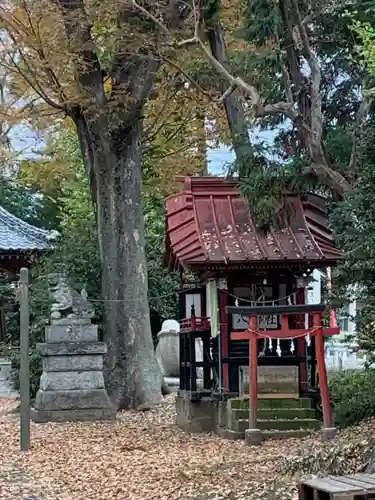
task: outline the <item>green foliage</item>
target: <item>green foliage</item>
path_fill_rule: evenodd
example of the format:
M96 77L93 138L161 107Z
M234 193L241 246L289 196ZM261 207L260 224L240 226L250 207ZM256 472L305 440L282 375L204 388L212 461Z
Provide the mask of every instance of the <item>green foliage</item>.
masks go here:
M330 392L334 408L335 421L338 427L346 427L357 423L367 418L375 416L375 393L374 389L375 383L375 370L369 369L367 370L351 370L340 372L331 372L329 379Z
M165 243L164 199L160 197L158 199L152 200L147 200L144 207L145 217L146 251L148 266L148 274L149 296L151 318L155 321L157 317L162 320L176 316L177 310L177 300L175 291L179 288L177 275L168 271L163 262ZM153 334L157 333L155 329L156 325L154 322Z
M73 132L68 132L57 139L62 150L58 153L75 166L76 178L63 186L60 202L62 215L60 225L61 239L59 245L51 258L54 262L53 266L62 268L69 276L72 282L79 290L85 288L90 298L97 301L100 297L100 262L95 215L90 196L86 175L80 157L78 142ZM102 313L98 312L99 318Z
M336 305L340 306L354 299L359 300L364 306L356 317L357 329L357 339L360 349L367 351L370 365L375 361L375 332L373 326L375 319L375 181L373 173L373 161L375 157L375 123L371 120L365 133L361 139L359 146L359 153L361 157L361 165L358 176L353 188L341 203L333 204L331 216L332 226L338 244L344 253L344 259L336 272L334 289L337 301Z
M205 21L209 21L211 19L215 18L220 12L221 5L221 1L219 0L203 0L201 6L202 4L202 9Z
M365 62L370 73L375 76L375 26L368 22L361 23L359 20L355 20L353 24L353 30L358 36L360 40L359 53L363 58Z
M363 306L356 316L357 330L357 339L359 348L366 351L369 366L375 361L375 270L375 194L375 181L373 171L375 152L375 126L373 105L367 118L367 127L358 139L357 156L357 168L354 173L347 170L346 174L351 180L353 187L342 202L333 206L332 217L332 226L338 243L344 252L344 259L338 270L335 281L335 288L337 305L342 305L354 299L358 300ZM373 20L374 8L368 8L361 15L359 11L345 12L345 16L348 26L356 43L353 55L367 70L366 85L365 92L373 92L375 71L375 35ZM350 129L347 125L341 128L341 138L338 130L330 134L330 148L331 154L337 162L349 164L350 150L348 146L352 146L349 139Z
M46 324L46 320L49 316L50 301L48 292L46 276L48 270L47 261L39 264L31 273L30 279L31 285L29 291L29 302L30 324L29 336L30 348L30 397L34 398L39 387L39 382L42 371L42 360L40 355L36 348L36 343L44 341L44 328ZM12 363L11 382L14 389L19 392L20 341L19 332L19 304L15 287L10 284L8 288L4 287L1 293L1 298L5 303L7 308L6 313L8 343L0 349L2 354L8 356Z
M279 6L277 2L270 3L263 0L255 0L249 3L245 12L245 27L239 34L245 39L253 42L258 46L262 46L267 40L274 40L281 21L281 16Z
M309 191L312 187L316 188L317 182L311 182L309 178L301 174L303 164L298 157L293 161L286 162L281 164L267 159L262 151L257 151L254 162L251 167L251 170L240 178L240 187L243 194L248 200L252 215L258 227L262 229L267 230L272 223L276 227L282 227L285 223L285 216L292 217L291 207L286 203L285 192L293 192L297 193Z
M314 18L309 24L315 36L310 36L311 46L319 58L321 73L321 87L323 124L323 142L327 158L332 169L341 173L350 183L357 173L349 171L349 165L353 133L353 119L362 99L360 90L368 75L362 58L370 55L369 32L368 23L372 14L364 3L356 0L352 3L336 4L329 9L322 9L320 14L314 11ZM294 23L292 9L287 1L269 4L266 0L256 0L246 4L242 30L238 31L238 36L250 44L248 51L240 51L232 57L230 63L232 67L245 68L242 74L250 74L250 81L260 92L267 104L286 100L285 82L286 69L293 84L291 88L294 100L307 123L309 119L309 79L304 68L305 62L297 43L286 27ZM259 226L277 218L278 209L283 203L282 193L289 189L298 192L310 189L321 192L322 188L321 181L306 168L311 164L307 146L308 142L298 122L292 123L283 115L270 116L266 115L256 122L261 129L278 129L272 153L265 156L267 166L259 169L257 165L251 165L243 182L246 187L244 192L254 210L254 217ZM361 59L356 51L362 33L355 33L350 27L349 18L360 26L366 26L366 56L364 50ZM301 16L308 15L304 5L300 4Z
M281 175L275 175L271 172L264 173L264 168L254 169L252 175L241 179L241 188L242 192L249 202L251 213L258 227L265 228L269 225L270 221L275 218L275 206L276 202L282 200L282 193L285 188L284 180L286 179Z
M75 180L63 186L63 195L59 201L59 206L61 215L60 228L61 236L54 252L44 257L32 271L33 277L30 290L30 395L34 398L39 386L39 381L42 370L41 358L36 348L36 343L44 341L44 328L50 316L50 300L46 276L51 273L65 271L68 275L73 285L79 290L85 287L90 299L94 301L95 315L94 321L101 323L103 307L101 302L96 302L100 297L100 266L95 219L82 166L80 166ZM7 311L7 325L10 330L10 357L15 368L12 373L12 381L14 389L19 390L19 316L18 305L16 302L13 311ZM75 136L67 134L59 139L66 144L66 151L71 153L71 146Z
M58 224L59 217L58 208L56 200L44 195L37 190L26 186L16 181L6 180L0 181L0 205L14 215L37 227L48 229L55 229Z

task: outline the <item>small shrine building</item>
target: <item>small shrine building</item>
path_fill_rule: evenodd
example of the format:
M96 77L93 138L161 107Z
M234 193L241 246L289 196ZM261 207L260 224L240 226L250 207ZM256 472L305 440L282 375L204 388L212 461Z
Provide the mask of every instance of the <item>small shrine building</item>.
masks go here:
M180 388L177 399L177 420L180 426L190 430L215 431L229 438L245 437L251 443L267 438L300 435L321 426L318 410L322 409L324 436L329 437L335 432L327 384L327 375L324 358L324 337L339 333L334 312L328 312L321 299L309 301L313 269L327 271L342 257L329 230L324 197L312 194L286 196L287 222L280 230L271 228L266 232L259 231L255 226L247 201L239 194L238 182L216 177L191 177L181 179L183 190L166 199L166 259L170 268L179 272L181 277L180 310ZM197 360L195 346L198 338L203 348L203 360Z
M21 267L30 267L37 256L46 251L51 250L53 241L57 235L57 231L49 231L35 227L15 216L0 206L0 281L5 282L17 281ZM4 303L0 302L0 342L6 342L6 329L4 309Z

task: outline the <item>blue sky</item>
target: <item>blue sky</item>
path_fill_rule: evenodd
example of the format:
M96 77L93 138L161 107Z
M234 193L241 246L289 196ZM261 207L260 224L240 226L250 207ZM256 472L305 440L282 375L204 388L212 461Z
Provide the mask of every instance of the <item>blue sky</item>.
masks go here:
M26 158L35 157L35 151L43 148L45 144L44 144L42 135L37 132L29 127L24 125L20 125L11 129L10 136L12 145L16 153L22 158Z
M235 157L232 149L220 144L219 148L209 150L208 157L208 169L210 174L214 174L219 175L225 173L226 167L234 161Z
M26 126L17 126L12 130L10 135L13 147L17 153L19 151L21 158L30 158L35 157L35 151L43 149L44 146L43 137L34 130ZM213 149L209 149L208 159L209 165L209 172L218 175L223 174L226 170L228 165L234 161L235 157L231 148L221 145L217 148Z
M43 136L31 128L22 125L14 128L11 132L11 138L14 149L18 152L22 158L30 158L35 157L35 152L44 148ZM209 174L222 175L226 173L230 164L234 161L235 157L233 149L222 144L215 148L209 147L208 157L209 169ZM258 143L261 141L267 144L271 147L278 130L272 131L262 131L256 130L249 132L252 143Z
M228 165L234 161L235 157L232 148L222 145L221 145L217 148L213 149L209 149L208 158L208 168L210 174L221 175L227 171ZM249 130L250 139L253 144L256 144L262 142L272 150L274 140L280 129L261 131L258 128L251 131ZM282 128L287 128L290 124L285 123Z

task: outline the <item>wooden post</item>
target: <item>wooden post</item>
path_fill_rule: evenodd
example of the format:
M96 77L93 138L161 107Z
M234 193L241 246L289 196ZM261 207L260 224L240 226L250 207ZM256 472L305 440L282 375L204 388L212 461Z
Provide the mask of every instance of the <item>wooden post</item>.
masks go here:
M328 294L332 296L332 268L328 266L327 271L327 286ZM336 314L335 310L331 309L330 312L330 327L337 327L337 321Z
M185 355L186 343L185 339L186 335L185 332L180 332L179 337L179 389L181 390L185 390L186 388L186 353Z
M219 311L220 327L221 357L220 362L222 365L222 378L221 383L224 393L230 391L229 380L229 368L228 361L223 362L223 358L227 358L229 354L229 324L228 326L229 318L228 314L226 311L226 307L228 303L228 292L224 289L219 289Z
M300 393L307 392L308 388L307 381L307 362L305 340L305 336L301 337L296 339L297 346L297 355L303 358L299 364L299 375ZM298 288L296 294L296 304L305 304L305 288ZM306 314L304 315L296 315L296 326L300 328L306 327L305 320Z
M195 308L194 303L191 307L191 329L194 333L196 329L196 321Z
M257 365L257 338L255 333L257 325L257 320L256 316L250 316L249 319L250 332L249 347L249 429L257 429L257 410L258 388Z
M249 445L260 444L262 440L262 436L261 432L257 427L258 396L258 364L257 360L258 356L257 341L257 336L256 332L257 328L257 316L249 316L249 327L250 331L249 344L249 427L245 432L245 440Z
M325 360L324 345L324 341L322 321L322 317L321 313L313 313L313 326L317 329L315 337L316 345L316 353L318 369L319 383L322 403L323 415L323 435L324 439L331 439L336 433L336 428L334 427L332 410L330 402L328 387L328 380Z
M28 280L28 268L21 268L20 273L19 289L20 309L20 446L22 451L27 451L30 447L30 406L29 383L29 304L28 289L29 285Z

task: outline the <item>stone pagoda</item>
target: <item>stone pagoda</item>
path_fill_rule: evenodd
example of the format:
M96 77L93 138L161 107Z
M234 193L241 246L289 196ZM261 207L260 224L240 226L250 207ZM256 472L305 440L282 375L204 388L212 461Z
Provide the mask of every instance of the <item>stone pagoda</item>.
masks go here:
M37 393L34 406L31 411L31 418L36 422L59 421L116 420L116 411L109 397L105 387L103 373L103 357L106 352L106 344L98 341L98 326L92 324L93 307L87 300L85 293L80 294L69 286L66 279L62 274L52 278L52 291L55 302L52 306L51 321L45 330L45 343L36 346L43 356L43 371L40 381L40 387Z

